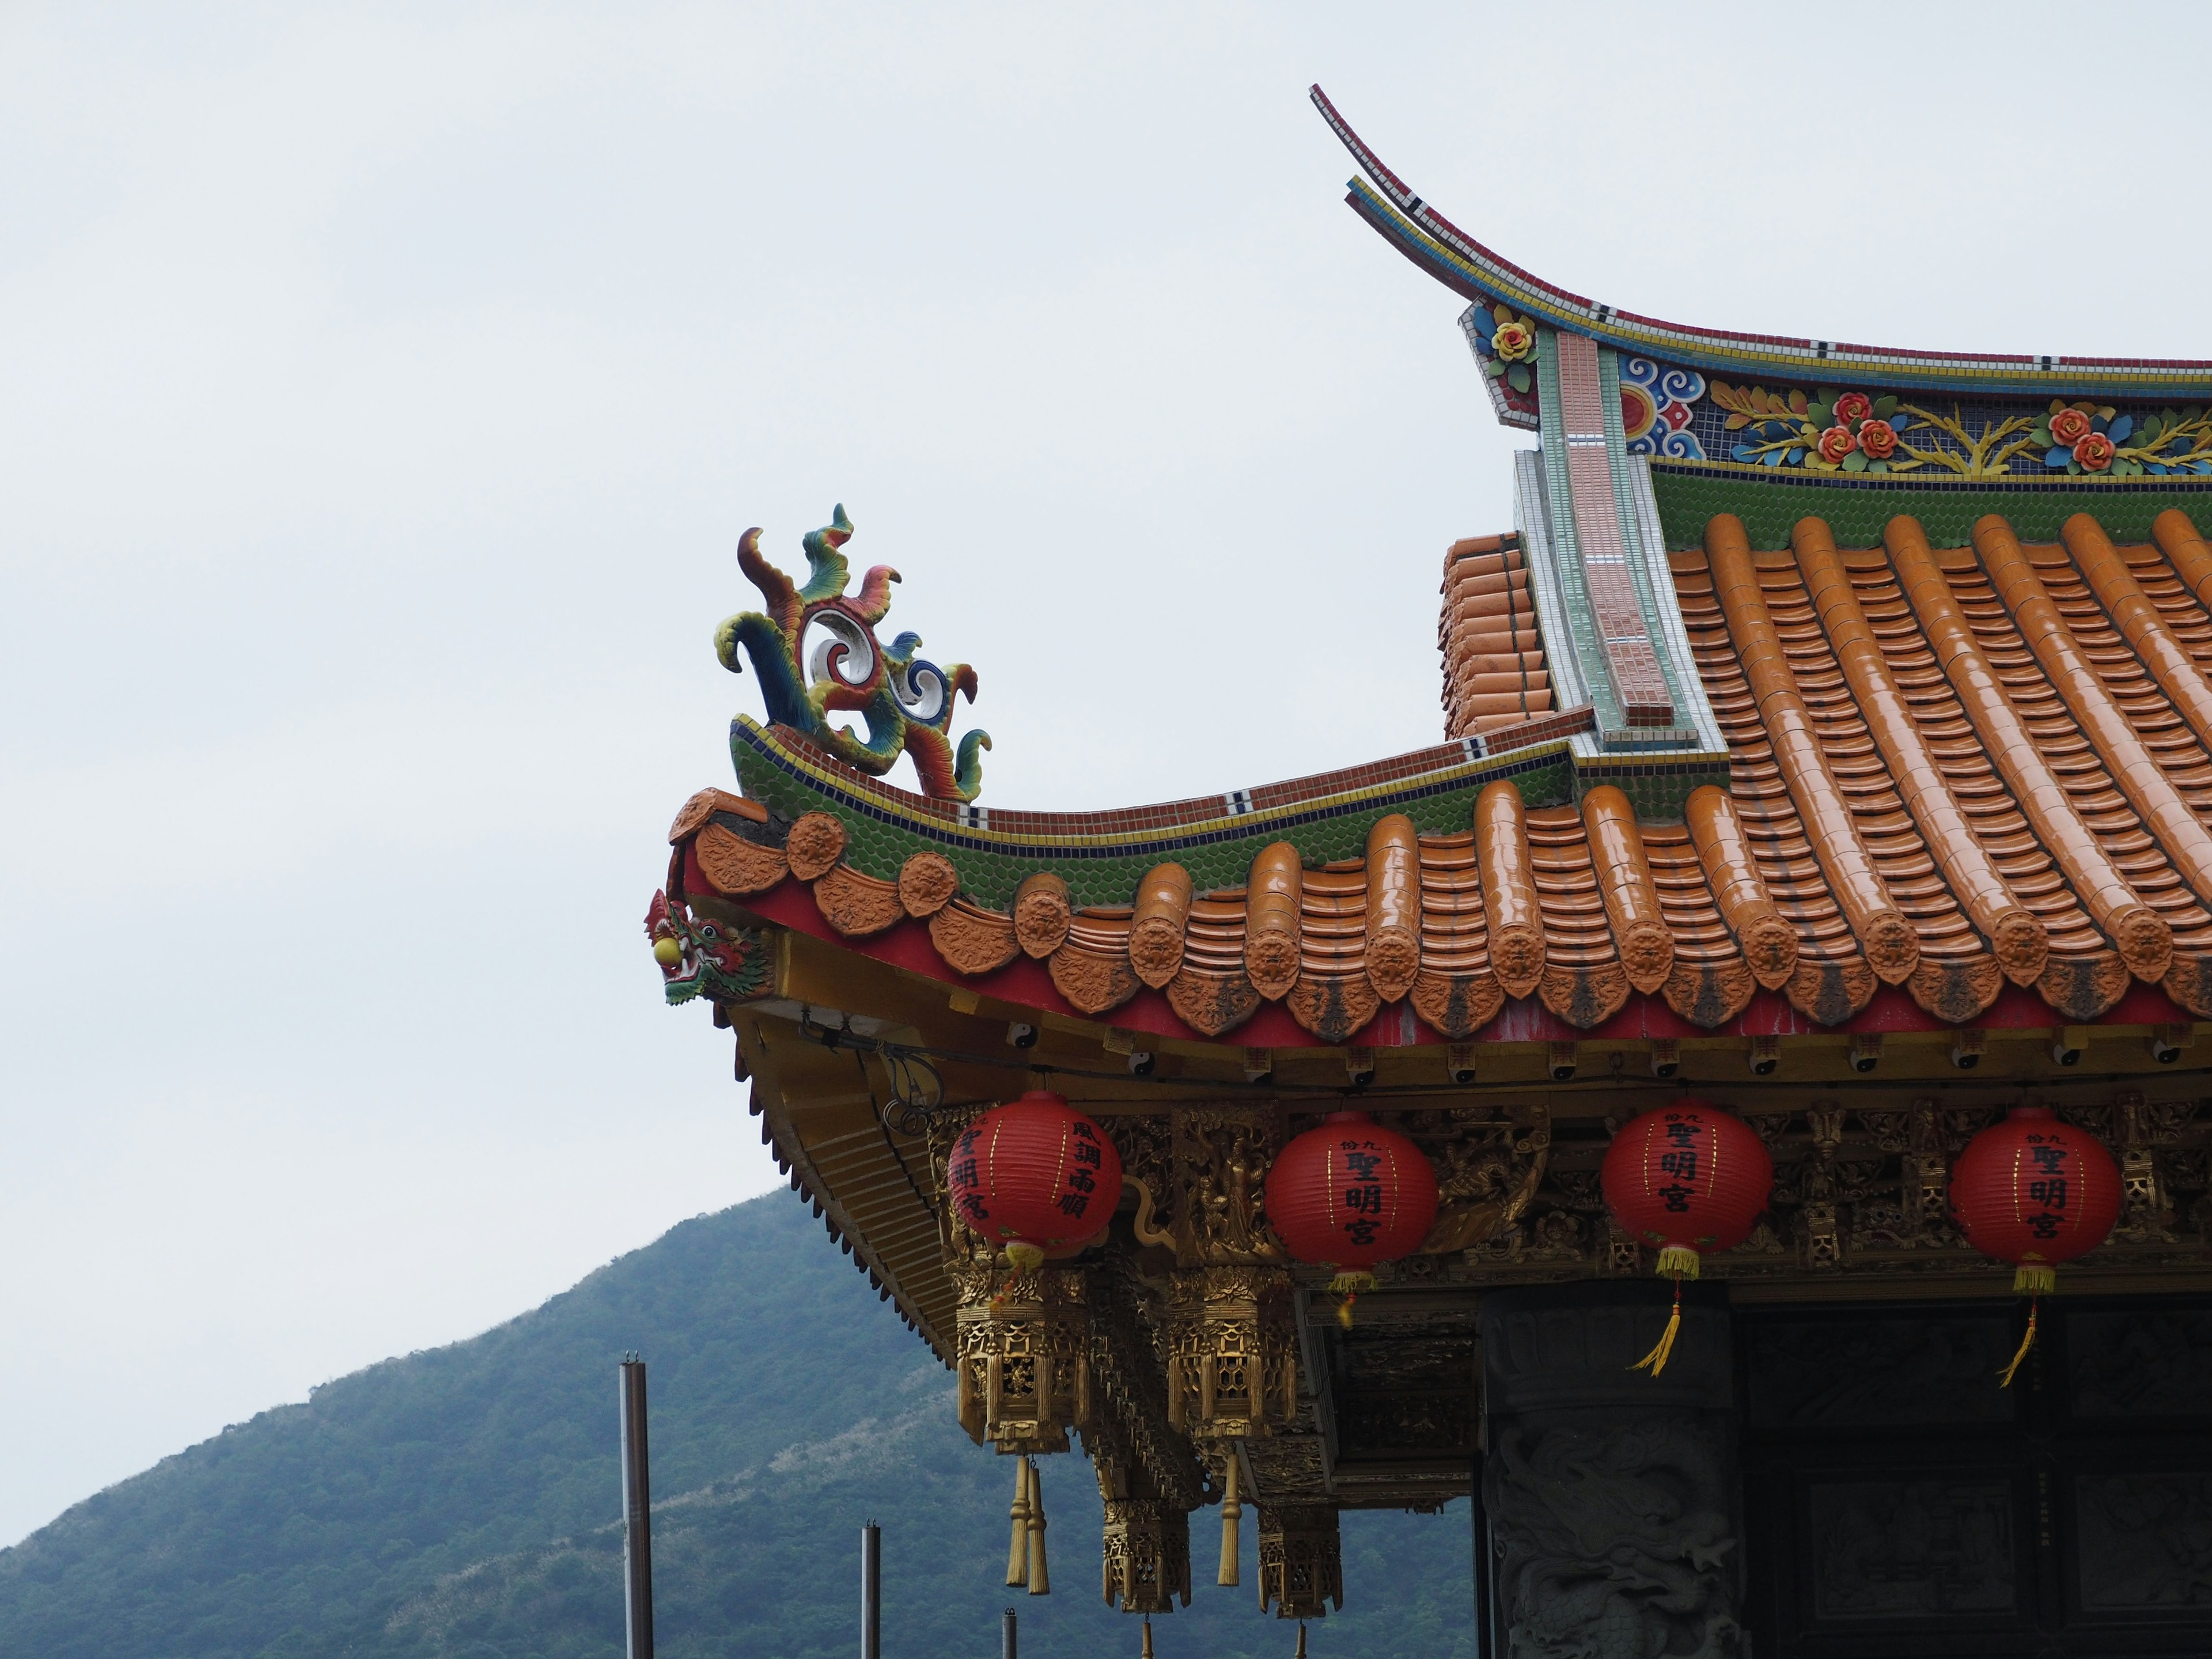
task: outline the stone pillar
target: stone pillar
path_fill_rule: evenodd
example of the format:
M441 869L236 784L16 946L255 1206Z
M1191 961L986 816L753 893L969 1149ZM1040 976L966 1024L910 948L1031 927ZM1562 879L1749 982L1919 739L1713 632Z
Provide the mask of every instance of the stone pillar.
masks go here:
M1659 1341L1670 1309L1664 1285L1603 1283L1492 1292L1482 1308L1486 1443L1483 1478L1498 1659L1749 1659L1750 1642L1743 1628L1742 1493L1737 1461L1730 1317L1718 1287L1686 1286L1681 1328L1662 1376L1632 1368Z

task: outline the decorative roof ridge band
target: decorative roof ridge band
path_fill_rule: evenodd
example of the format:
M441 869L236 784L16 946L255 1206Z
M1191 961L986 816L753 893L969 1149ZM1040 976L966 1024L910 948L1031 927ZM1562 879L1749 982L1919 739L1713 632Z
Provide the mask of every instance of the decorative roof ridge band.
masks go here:
M874 780L843 770L741 715L732 722L732 750L742 780L744 750L750 750L841 804L946 843L1061 855L1118 855L1209 838L1241 839L1288 824L1340 814L1376 803L1486 782L1532 762L1572 756L1571 741L1590 726L1587 706L1547 715L1512 731L1540 734L1505 750L1489 746L1498 733L1438 747L1468 757L1356 787L1320 790L1265 805L1129 829L1074 828L1060 832L1003 829L994 824L989 809L963 806L954 817L930 810L933 802L905 792L871 787ZM1249 798L1257 791L1248 789L1151 808L1111 809L1093 813L1013 812L1001 816L1048 817L1101 825L1127 811L1170 810L1210 799ZM1599 764L1611 773L1618 759L1631 770L1650 770L1654 760L1678 761L1694 758L1677 750L1635 757L1609 757ZM1291 788L1305 779L1261 788Z
M1966 477L1921 471L1881 474L1795 471L1750 463L1644 457L1651 470L1665 474L1792 487L1910 491L1948 491L1964 494L1997 491L2042 494L2094 492L2097 495L2131 493L2212 493L2212 476L2175 474L2150 477L2117 477L2099 474L2063 474L2055 477L1998 473Z
M1505 301L1571 330L1636 352L1736 373L1758 368L1832 382L1960 387L2039 396L2095 391L2212 394L2212 361L2039 354L1950 353L1728 331L1666 322L1589 300L1533 276L1461 232L1406 186L1364 146L1316 86L1310 94L1324 118L1375 184L1356 178L1348 182L1347 204L1445 285L1470 301Z
M1674 582L1664 525L1653 487L1650 456L1625 457L1633 511L1645 567L1657 604L1667 647L1681 671L1675 723L1695 731L1698 748L1726 756L1729 750L1690 646L1678 589Z

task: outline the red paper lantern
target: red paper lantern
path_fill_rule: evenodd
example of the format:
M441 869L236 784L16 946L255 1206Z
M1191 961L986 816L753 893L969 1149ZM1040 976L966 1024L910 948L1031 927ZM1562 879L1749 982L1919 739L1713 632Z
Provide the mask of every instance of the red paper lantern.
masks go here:
M2016 1266L2015 1289L2027 1294L2055 1289L2055 1264L2076 1258L2104 1242L2118 1218L2124 1200L2121 1177L2110 1155L2092 1136L2057 1120L2048 1107L2016 1107L2002 1121L1976 1135L1959 1158L1950 1177L1950 1198L1954 1222L1966 1242L1985 1255Z
M1275 1158L1266 1181L1265 1209L1279 1237L1295 1261L1338 1269L1337 1289L1351 1290L1372 1285L1371 1267L1417 1249L1434 1223L1437 1200L1437 1180L1427 1158L1408 1138L1374 1123L1363 1111L1329 1114L1322 1125L1293 1139Z
M949 1161L947 1176L955 1210L965 1224L984 1237L1004 1243L1008 1258L1018 1269L1031 1271L1051 1253L1091 1241L1102 1232L1119 1201L1123 1172L1117 1149L1098 1125L1054 1091L1032 1091L980 1116L958 1137Z
M1747 1238L1769 1201L1772 1181L1772 1162L1756 1133L1733 1115L1698 1099L1686 1098L1637 1117L1616 1133L1601 1166L1601 1186L1606 1202L1620 1224L1642 1243L1660 1246L1657 1272L1675 1278L1697 1278L1702 1253L1731 1249Z

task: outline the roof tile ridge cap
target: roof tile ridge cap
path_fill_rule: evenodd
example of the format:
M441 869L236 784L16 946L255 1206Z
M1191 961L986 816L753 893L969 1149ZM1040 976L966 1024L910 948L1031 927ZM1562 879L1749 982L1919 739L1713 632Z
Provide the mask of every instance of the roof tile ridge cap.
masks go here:
M1619 786L1601 783L1584 793L1581 815L1593 871L1619 957L1634 988L1648 994L1662 988L1674 965L1675 946L1632 805Z
M1796 930L1782 917L1758 866L1730 793L1720 786L1707 783L1692 791L1684 803L1684 823L1716 908L1759 984L1772 991L1788 984L1797 967L1802 943Z
M1860 712L1907 809L1933 850L1941 872L1970 919L1989 941L2001 969L2016 985L2032 985L2043 973L2049 957L2048 927L2021 902L1978 840L1948 786L1948 775L1926 744L1880 650L1826 522L1809 516L1793 526L1791 544L1814 609Z
M1974 547L2015 625L2063 700L2095 746L2117 784L2200 900L2212 902L2212 836L2175 789L2096 673L2027 559L2008 523L1998 514L1986 514L1974 525ZM2030 617L2049 625L2031 630Z
M2162 978L2172 956L2171 927L2139 897L2076 811L2068 793L2045 764L2024 719L2010 701L1933 555L1921 525L1909 515L1896 515L1885 526L1883 544L1898 572L1908 604L1971 725L2014 794L2038 840L2053 857L2091 918L2113 944L2133 974L2148 982Z
M1763 597L1742 522L1725 513L1709 520L1704 539L1718 602L1764 731L1826 883L1878 977L1893 984L1907 980L1918 963L1920 936L1888 893L1831 771Z
M2212 685L2133 574L2100 523L2089 514L2070 515L2061 528L2061 541L2116 629L2149 670L2160 689L2192 728L2209 754L2212 754Z
M2152 541L2172 565L2178 575L2208 612L2212 612L2212 548L2198 532L2193 520L2181 508L2167 508L2156 517L2152 526Z

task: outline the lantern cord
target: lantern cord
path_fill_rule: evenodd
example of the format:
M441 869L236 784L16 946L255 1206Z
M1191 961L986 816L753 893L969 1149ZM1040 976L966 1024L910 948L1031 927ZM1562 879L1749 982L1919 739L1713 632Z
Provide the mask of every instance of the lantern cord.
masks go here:
M1656 1378L1662 1372L1669 1358L1681 1323L1681 1277L1676 1276L1673 1310L1660 1340L1648 1354L1630 1368L1635 1370L1650 1369L1652 1377Z
M2010 1363L2002 1374L2001 1387L2010 1388L2016 1373L2035 1342L2037 1329L2039 1298L2031 1298L2030 1315L2023 1340Z

